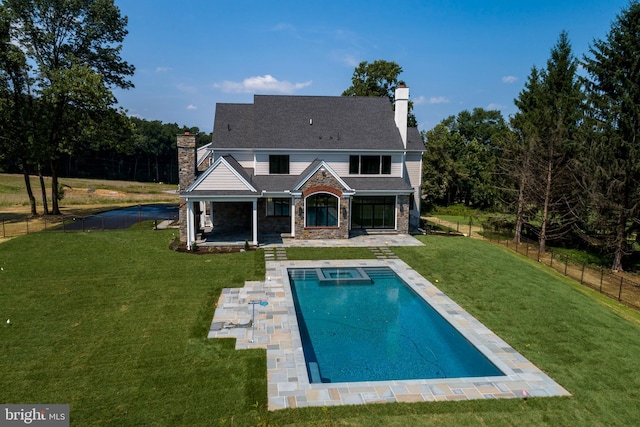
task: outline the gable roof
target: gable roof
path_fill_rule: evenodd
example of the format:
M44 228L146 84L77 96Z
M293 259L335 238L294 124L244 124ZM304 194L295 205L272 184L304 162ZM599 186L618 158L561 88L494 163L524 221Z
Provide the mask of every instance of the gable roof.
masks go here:
M226 155L219 158L203 173L202 173L185 192L195 194L200 191L219 191L232 190L242 192L258 193L260 191L252 181L251 177L243 167L230 155Z
M337 180L342 186L344 190L351 191L351 189L345 181L323 160L319 159L315 159L299 176L299 179L293 188L294 192L300 190L305 183L321 168L323 168Z
M262 149L355 150L404 150L400 134L396 126L391 104L387 97L362 97L286 96L254 95L254 104L217 104L213 132L213 147L217 149Z

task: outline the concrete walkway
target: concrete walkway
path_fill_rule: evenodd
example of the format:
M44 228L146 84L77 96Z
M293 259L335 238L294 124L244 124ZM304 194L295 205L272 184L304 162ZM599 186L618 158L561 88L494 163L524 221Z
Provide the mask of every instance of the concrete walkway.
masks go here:
M378 235L362 235L350 237L349 239L316 239L312 240L290 239L282 239L282 243L267 243L260 246L264 248L293 247L323 247L327 248L340 247L378 247L401 246L425 246L422 242L410 235L404 234L382 234Z

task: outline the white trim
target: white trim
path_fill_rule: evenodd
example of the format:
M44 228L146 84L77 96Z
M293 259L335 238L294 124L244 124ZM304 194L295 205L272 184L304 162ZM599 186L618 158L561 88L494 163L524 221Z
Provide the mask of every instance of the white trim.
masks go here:
M308 174L303 177L293 189L292 193L299 191L306 182L319 170L324 167L343 187L347 191L353 191L335 171L322 159Z
M225 153L230 152L247 152L260 153L277 152L300 153L316 152L320 156L328 152L366 153L392 153L413 152L425 152L427 149L408 149L403 147L398 149L380 148L374 148L368 149L364 148L352 149L348 148L324 149L320 150L317 148L310 149L292 148L279 148L275 147L255 148L245 148L219 147L214 150Z
M188 201L186 204L187 234L187 247L191 250L192 246L196 239L195 238L194 217L193 202Z
M258 244L257 231L257 217L258 219L257 210L257 199L253 201L252 212L252 236L253 240L252 244L255 246L259 245Z
M195 191L200 184L221 164L234 174L237 179L250 191L257 193L257 189L250 184L246 179L239 174L237 170L230 165L223 157L219 157L206 171L197 178L195 182L188 187L186 191L187 192Z
M395 197L394 222L394 230L398 231L398 218L400 207L398 203L399 197L397 194Z
M307 209L306 203L308 198L314 196L321 194L325 194L333 196L337 201L337 218L338 222L337 227L340 227L341 217L341 211L340 213L341 204L340 203L341 197L329 192L325 191L320 191L310 194L303 198L303 227L307 227L306 219ZM308 227L321 228L333 228L337 226L318 226L314 225Z
M261 197L261 195L257 195L253 196L252 195L242 196L228 196L220 195L222 196L208 195L198 195L200 196L192 195L188 196L180 196L187 201L197 201L220 202L251 202Z
M295 199L292 195L291 200L291 231L290 233L292 237L295 237L295 214L296 216L295 207Z
M389 190L355 190L355 193L352 194L353 197L368 196L388 196L409 195L414 194L414 191L402 190L397 190L393 191Z

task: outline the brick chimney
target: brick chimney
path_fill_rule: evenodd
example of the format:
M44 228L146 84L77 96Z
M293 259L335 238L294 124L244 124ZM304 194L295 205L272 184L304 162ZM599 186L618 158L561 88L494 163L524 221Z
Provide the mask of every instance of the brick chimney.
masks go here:
M192 135L186 132L182 135L177 135L178 166L179 170L179 193L183 194L196 179L197 163L196 135ZM186 202L181 202L179 209L180 233L180 239L183 243L187 241L187 209Z
M407 145L407 132L408 112L409 90L404 83L400 83L395 91L395 123L399 130L405 149Z

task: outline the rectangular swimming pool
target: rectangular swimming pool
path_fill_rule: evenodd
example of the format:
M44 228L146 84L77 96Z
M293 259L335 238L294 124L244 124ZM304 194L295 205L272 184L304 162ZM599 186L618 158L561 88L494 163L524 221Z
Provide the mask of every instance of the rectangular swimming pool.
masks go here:
M324 383L502 376L506 375L499 369L423 299L401 280L390 267L342 268L289 268L288 273L310 383Z

